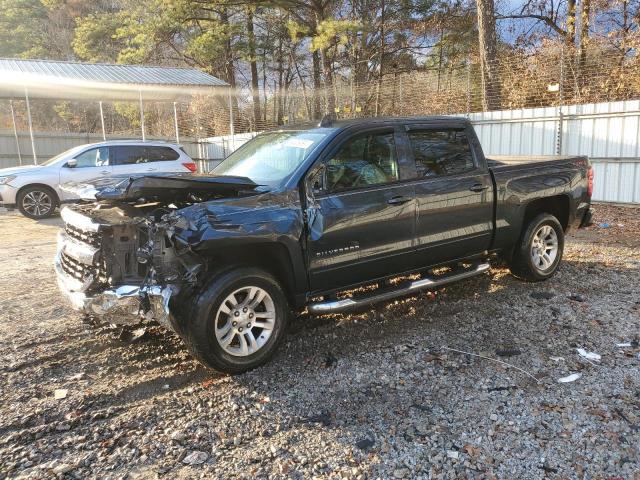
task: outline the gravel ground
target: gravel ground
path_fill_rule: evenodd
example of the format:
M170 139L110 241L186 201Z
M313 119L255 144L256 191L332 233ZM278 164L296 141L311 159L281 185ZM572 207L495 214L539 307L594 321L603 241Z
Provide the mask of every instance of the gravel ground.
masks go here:
M55 286L52 264L59 219L35 222L9 212L0 215L0 478L311 478L640 478L640 208L598 207L597 226L570 235L560 273L546 283L528 284L515 280L504 269L434 292L382 305L362 314L297 320L279 353L267 366L237 377L215 375L194 361L177 338L155 326L138 339L112 328L87 326L64 304ZM582 359L575 349L601 354L601 360ZM558 379L577 372L582 377L570 383L558 383ZM467 351L486 358L455 352Z

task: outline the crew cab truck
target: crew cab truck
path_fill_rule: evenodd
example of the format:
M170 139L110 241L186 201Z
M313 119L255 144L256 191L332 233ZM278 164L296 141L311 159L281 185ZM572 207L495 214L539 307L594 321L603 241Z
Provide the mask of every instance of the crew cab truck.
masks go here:
M340 121L323 120L319 125L275 131L260 135L230 155L208 176L163 175L104 178L89 184L71 184L64 187L86 201L61 210L65 226L60 235L55 265L60 288L78 310L111 324L133 324L150 318L178 333L198 359L216 370L237 374L265 363L281 343L291 312L306 308L312 314L340 312L486 273L491 256L503 258L515 276L527 281L543 281L555 274L562 257L566 230L590 223L593 174L586 157L559 157L548 159L486 158L469 121L451 116Z

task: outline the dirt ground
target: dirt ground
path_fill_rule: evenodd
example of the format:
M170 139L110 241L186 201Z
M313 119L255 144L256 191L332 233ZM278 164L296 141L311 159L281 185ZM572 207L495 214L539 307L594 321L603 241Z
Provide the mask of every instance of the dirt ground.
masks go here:
M59 218L36 222L9 211L0 214L0 479L9 478L536 478L640 478L640 208L597 205L596 225L569 235L560 273L546 283L529 284L513 279L505 268L440 290L381 305L361 314L296 319L281 351L265 367L233 378L208 371L190 357L178 338L156 326L135 340L114 327L89 327L64 303L55 283L52 263ZM580 357L577 348L602 355L600 360ZM572 373L581 377L571 383L557 382Z

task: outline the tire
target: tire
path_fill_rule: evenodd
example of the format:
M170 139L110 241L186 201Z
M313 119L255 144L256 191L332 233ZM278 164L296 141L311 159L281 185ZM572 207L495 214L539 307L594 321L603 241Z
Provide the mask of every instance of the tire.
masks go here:
M511 274L524 280L534 282L546 280L555 274L562 258L564 247L564 230L556 217L550 214L544 213L532 219L526 226L516 246L510 265Z
M238 267L226 271L218 276L199 293L184 325L183 337L192 354L205 365L223 373L237 374L251 370L267 362L275 352L285 335L290 309L284 293L276 279L266 272L256 268ZM256 290L252 300L247 304L247 296ZM255 304L262 293L266 294L260 302Z
M30 186L20 191L16 199L18 208L21 214L29 218L38 220L51 217L53 214L58 203L58 199L56 193L51 189L45 186Z

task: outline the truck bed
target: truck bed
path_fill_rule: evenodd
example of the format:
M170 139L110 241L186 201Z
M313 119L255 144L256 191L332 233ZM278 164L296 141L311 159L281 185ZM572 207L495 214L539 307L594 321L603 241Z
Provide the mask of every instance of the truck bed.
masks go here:
M503 249L513 242L513 237L518 235L522 227L522 221L526 214L524 207L534 201L540 199L548 199L555 204L559 202L564 203L564 209L567 213L566 226L572 226L580 222L589 205L583 201L583 193L587 183L588 159L583 156L540 156L536 157L510 156L492 156L486 160L494 181L495 193L495 234L493 248Z
M530 167L543 166L564 165L568 162L572 163L585 158L580 156L562 156L558 155L538 156L505 156L493 155L486 158L487 164L489 168L496 170L502 169L506 167Z

